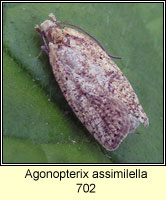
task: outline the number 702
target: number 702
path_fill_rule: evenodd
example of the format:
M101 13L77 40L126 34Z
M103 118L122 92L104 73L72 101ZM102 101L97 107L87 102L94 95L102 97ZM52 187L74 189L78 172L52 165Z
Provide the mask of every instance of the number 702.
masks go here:
M94 184L86 184L79 183L75 184L78 185L78 189L77 192L79 193L81 190L85 193L95 193L95 189L96 185Z

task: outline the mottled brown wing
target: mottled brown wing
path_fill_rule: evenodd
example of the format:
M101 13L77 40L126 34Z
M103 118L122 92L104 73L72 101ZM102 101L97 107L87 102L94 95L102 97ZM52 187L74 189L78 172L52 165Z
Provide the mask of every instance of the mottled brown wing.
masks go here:
M73 29L67 28L61 28L55 23L56 19L53 17L53 21L47 20L41 24L41 30L38 26L37 29L41 32L42 36L46 38L49 43L47 47L51 66L55 77L66 99L76 115L94 137L108 150L115 150L127 135L130 132L134 131L139 126L139 121L146 126L148 125L148 119L142 108L134 91L126 78L117 66L99 46L87 36ZM46 43L45 38L44 41Z
M139 124L139 123L133 116L128 113L128 111L123 103L108 94L107 90L99 84L98 79L96 79L96 74L92 71L88 69L93 66L87 63L85 67L84 62L86 60L86 56L81 56L80 51L76 51L68 47L62 45L61 48L56 48L55 45L50 44L50 62L56 79L66 99L76 115L89 131L98 141L101 144L108 150L113 150L117 148L130 131L135 129ZM60 57L63 59L58 59Z

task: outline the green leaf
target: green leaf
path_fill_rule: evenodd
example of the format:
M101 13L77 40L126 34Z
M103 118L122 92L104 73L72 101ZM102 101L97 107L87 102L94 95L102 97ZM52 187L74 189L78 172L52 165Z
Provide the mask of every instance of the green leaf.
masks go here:
M4 56L3 79L3 134L4 138L3 147L3 158L5 163L112 163L159 163L163 162L163 73L163 35L162 24L163 12L162 3L80 3L4 3ZM57 19L63 21L67 21L83 28L99 40L104 46L110 54L122 57L122 60L113 60L115 61L131 83L142 105L150 120L150 126L147 128L140 126L135 133L129 134L125 140L116 151L112 152L107 151L101 147L74 115L63 96L53 76L47 55L39 50L42 44L42 40L40 36L34 29L35 24L39 24L45 20L52 11L55 14Z

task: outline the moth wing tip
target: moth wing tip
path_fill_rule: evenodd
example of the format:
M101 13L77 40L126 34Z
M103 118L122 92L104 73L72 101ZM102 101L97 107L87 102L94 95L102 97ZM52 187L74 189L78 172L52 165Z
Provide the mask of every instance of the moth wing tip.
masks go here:
M147 127L149 126L149 121L147 117L145 123L144 121L144 126Z

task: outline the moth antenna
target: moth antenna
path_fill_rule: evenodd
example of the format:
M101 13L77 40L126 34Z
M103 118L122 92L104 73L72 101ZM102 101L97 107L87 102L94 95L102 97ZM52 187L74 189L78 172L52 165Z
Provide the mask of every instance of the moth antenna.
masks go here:
M113 56L108 53L100 42L94 37L82 28L78 26L71 24L67 22L53 21L57 24L60 24L72 26L80 30L86 34L96 42L101 48L101 49L105 51L109 57L116 59L121 59L121 57L119 57Z

